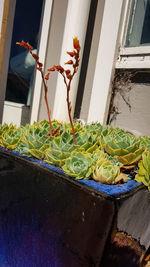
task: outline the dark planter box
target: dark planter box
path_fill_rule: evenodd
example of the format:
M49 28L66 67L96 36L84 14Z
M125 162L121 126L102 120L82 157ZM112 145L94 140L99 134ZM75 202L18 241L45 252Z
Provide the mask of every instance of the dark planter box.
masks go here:
M31 161L25 158L4 150L0 150L0 252L0 266L7 267L45 267L54 266L58 267L103 266L124 266L110 264L112 257L106 257L106 252L109 253L113 245L110 238L114 230L114 224L117 230L128 233L138 240L141 238L141 244L147 248L150 238L150 231L148 230L148 222L145 223L145 228L142 227L143 220L147 220L149 217L141 217L146 210L147 200L150 201L149 193L146 191L145 198L142 197L145 191L142 186L132 180L127 185L113 186L108 186L100 185L92 181L83 181L79 182L62 174L60 170L52 166L48 166L42 162L35 160ZM144 207L138 215L138 209L142 199ZM137 230L133 229L138 219L138 226Z

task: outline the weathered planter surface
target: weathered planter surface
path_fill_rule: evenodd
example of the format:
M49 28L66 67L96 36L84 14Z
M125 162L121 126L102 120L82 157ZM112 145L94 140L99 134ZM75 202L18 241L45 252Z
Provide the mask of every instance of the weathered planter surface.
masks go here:
M109 255L111 241L110 238L117 220L116 226L119 231L123 231L140 241L145 248L149 247L150 233L148 226L150 217L146 209L150 198L149 193L140 185L131 181L128 190L124 184L118 190L102 185L100 189L95 182L91 187L85 185L87 181L78 182L60 173L52 170L44 167L42 162L36 161L31 161L11 153L0 150L0 251L0 266L7 267L46 267L53 266L60 267L101 266L124 266L122 265L107 265L106 251ZM142 198L143 208L140 209L140 216L138 213ZM127 265L130 266L139 266L137 265ZM137 229L134 224L138 225ZM144 198L141 197L145 194Z

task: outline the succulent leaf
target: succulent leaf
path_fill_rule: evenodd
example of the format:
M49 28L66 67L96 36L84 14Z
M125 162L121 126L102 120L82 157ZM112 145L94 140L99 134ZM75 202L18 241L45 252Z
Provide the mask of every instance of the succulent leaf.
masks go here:
M29 152L32 156L39 159L43 159L45 155L44 152L41 151L37 149L30 149Z

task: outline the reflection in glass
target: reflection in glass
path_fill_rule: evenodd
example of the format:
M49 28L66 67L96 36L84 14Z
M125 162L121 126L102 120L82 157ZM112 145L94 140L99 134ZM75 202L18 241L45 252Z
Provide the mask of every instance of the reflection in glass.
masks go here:
M129 24L127 34L126 43L126 47L135 47L145 45L150 45L150 0L132 0L131 10L130 13Z
M34 48L34 52L37 53L37 46L40 23L42 7L44 0L16 0L16 7L14 21L13 32L11 46L8 75L7 82L6 95L5 100L30 105L30 97L31 91L33 87L33 77L35 66L35 62L29 52L24 50L25 49L15 44L23 40L30 43Z

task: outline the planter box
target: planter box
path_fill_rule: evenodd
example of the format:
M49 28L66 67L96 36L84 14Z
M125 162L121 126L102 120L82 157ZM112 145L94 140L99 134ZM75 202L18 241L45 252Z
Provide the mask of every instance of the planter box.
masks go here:
M143 187L134 181L130 181L124 185L116 186L111 186L101 185L93 181L88 181L84 180L80 181L65 176L60 169L37 160L30 160L7 151L0 149L0 188L1 188L0 201L0 266L7 267L45 267L54 266L59 267L100 266L101 261L103 266L108 263L105 255L105 251L109 252L110 237L113 230L114 222L117 221L119 231L125 231L138 240L142 236L143 244L147 249L150 238L150 233L146 231L147 222L144 230L138 222L137 235L133 233L137 219L143 221L149 217L141 218L142 212L137 217L139 201L141 204L141 195L143 196ZM147 205L145 199L143 204ZM133 210L137 210L135 215ZM128 221L130 219L130 228ZM109 267L114 265L105 265ZM129 205L130 209L126 209Z

